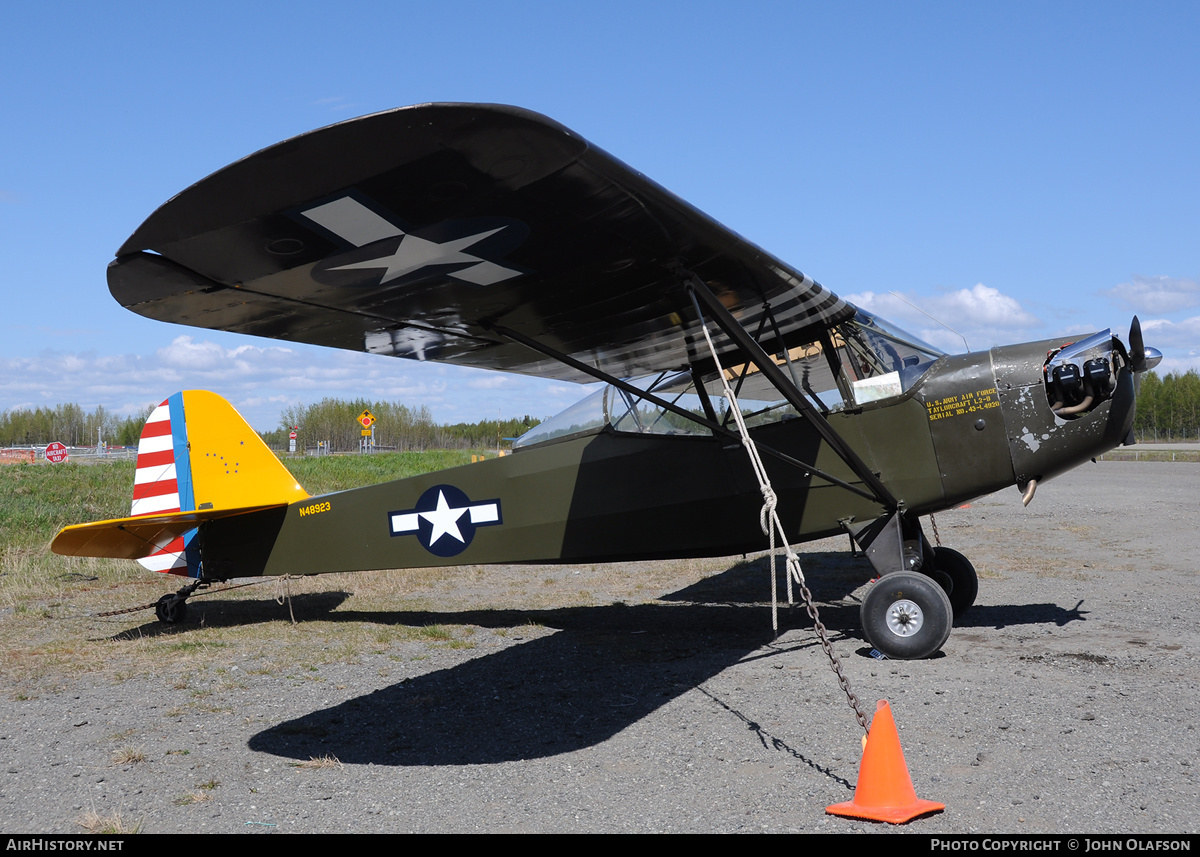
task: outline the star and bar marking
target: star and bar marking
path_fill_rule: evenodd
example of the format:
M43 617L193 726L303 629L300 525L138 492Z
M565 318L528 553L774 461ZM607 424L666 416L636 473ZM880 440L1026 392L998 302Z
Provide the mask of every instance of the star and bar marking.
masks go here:
M448 485L437 485L425 491L412 509L388 512L390 533L393 537L415 535L424 548L437 556L446 557L457 555L467 548L473 540L477 528L503 524L499 499L473 502L458 488Z
M408 233L353 196L345 196L299 211L302 216L356 248L383 242L375 257L336 265L337 256L327 260L325 271L382 270L380 285L417 274L428 268L440 266L457 266L454 270L447 271L446 276L476 285L490 285L521 275L522 271L506 267L466 251L478 243L508 228L504 225L439 242Z

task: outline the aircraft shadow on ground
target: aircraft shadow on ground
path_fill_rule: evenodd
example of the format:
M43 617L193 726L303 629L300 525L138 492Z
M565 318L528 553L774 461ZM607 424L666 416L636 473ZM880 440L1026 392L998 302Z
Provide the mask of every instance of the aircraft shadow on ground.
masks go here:
M408 679L324 710L315 711L263 731L248 742L251 749L299 759L332 754L343 762L406 765L482 764L550 756L598 744L771 642L771 634L761 610L693 605L583 608L523 614L521 622L533 621L560 630L448 668ZM477 622L475 614L411 613L398 618L418 624ZM854 620L853 611L841 609L825 620L835 626ZM764 656L785 653L783 647ZM815 638L799 645L817 645Z
M991 606L976 604L955 624L955 628L1002 628L1025 625L1053 625L1062 627L1073 622L1086 622L1089 610L1082 609L1083 599L1072 608L1065 608L1053 603L995 605Z
M368 622L404 626L467 625L516 631L531 624L558 631L453 666L408 679L326 709L311 712L260 732L248 742L252 750L300 760L332 754L344 762L407 766L482 764L552 756L599 744L758 650L760 657L776 657L801 647L818 645L814 634L771 648L769 565L761 556L699 581L648 604L548 609L504 609L370 612L339 609L351 593L333 592L294 595L290 609L298 621ZM802 554L808 585L820 606L820 616L837 645L849 642L860 657L868 652L859 625L859 604L851 594L874 575L865 559L842 552ZM1051 603L1034 605L976 606L964 618L959 627L1001 627L1023 624L1064 624L1084 618L1078 606L1069 611ZM234 626L288 618L289 606L263 599L192 604L189 622L201 613L207 627ZM785 609L782 562L778 579L781 632L813 625L802 605Z
M774 658L802 646L818 646L815 636L775 648L763 648L772 641L765 564L743 563L660 600L668 603L536 610L433 611L368 614L340 611L328 619L363 620L410 625L461 624L519 629L531 622L557 631L445 669L437 670L268 728L251 739L250 749L296 759L333 755L343 762L409 766L483 764L551 756L598 744L755 652ZM821 618L836 639L846 634L859 639L857 604L822 604ZM812 625L802 608L781 612L781 630ZM856 588L863 578L852 585L849 579L831 584L833 589Z
M176 625L166 625L152 618L142 625L125 630L108 638L114 641L126 641L159 636L182 635L200 628L242 627L277 621L287 621L294 614L297 621L330 618L339 615L333 612L354 594L344 591L309 593L292 596L290 606L286 601L281 604L276 598L230 600L221 598L217 590L209 597L193 597L188 604L187 619Z

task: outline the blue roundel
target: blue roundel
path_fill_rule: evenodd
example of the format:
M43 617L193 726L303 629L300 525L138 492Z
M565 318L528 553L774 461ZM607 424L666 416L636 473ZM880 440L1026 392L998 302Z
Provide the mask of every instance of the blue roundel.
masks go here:
M438 485L425 490L412 509L388 513L391 536L416 535L421 545L432 554L442 557L454 556L465 550L473 540L477 527L502 524L499 499L472 502L462 490L450 485Z

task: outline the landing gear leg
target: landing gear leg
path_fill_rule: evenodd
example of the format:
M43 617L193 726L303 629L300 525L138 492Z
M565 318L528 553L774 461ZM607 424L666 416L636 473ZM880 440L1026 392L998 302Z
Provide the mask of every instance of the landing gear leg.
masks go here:
M155 613L159 621L165 624L175 624L185 620L187 609L186 599L192 594L204 583L200 579L182 588L175 593L162 596L155 605Z
M899 511L864 524L844 523L845 527L860 545L880 577L863 600L860 614L865 636L874 648L893 659L915 659L927 657L941 649L950 634L955 614L948 592L953 591L957 584L950 567L961 569L961 564L954 563L949 555L960 556L948 550L944 569L934 558L944 556L931 549L916 518Z

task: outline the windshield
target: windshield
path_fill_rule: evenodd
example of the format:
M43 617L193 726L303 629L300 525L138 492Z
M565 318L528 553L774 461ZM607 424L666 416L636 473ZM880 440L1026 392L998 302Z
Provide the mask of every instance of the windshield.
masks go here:
M841 359L842 369L848 381L854 405L859 405L904 393L925 373L931 362L942 356L943 352L882 319L860 309L853 319L834 328L834 341Z

